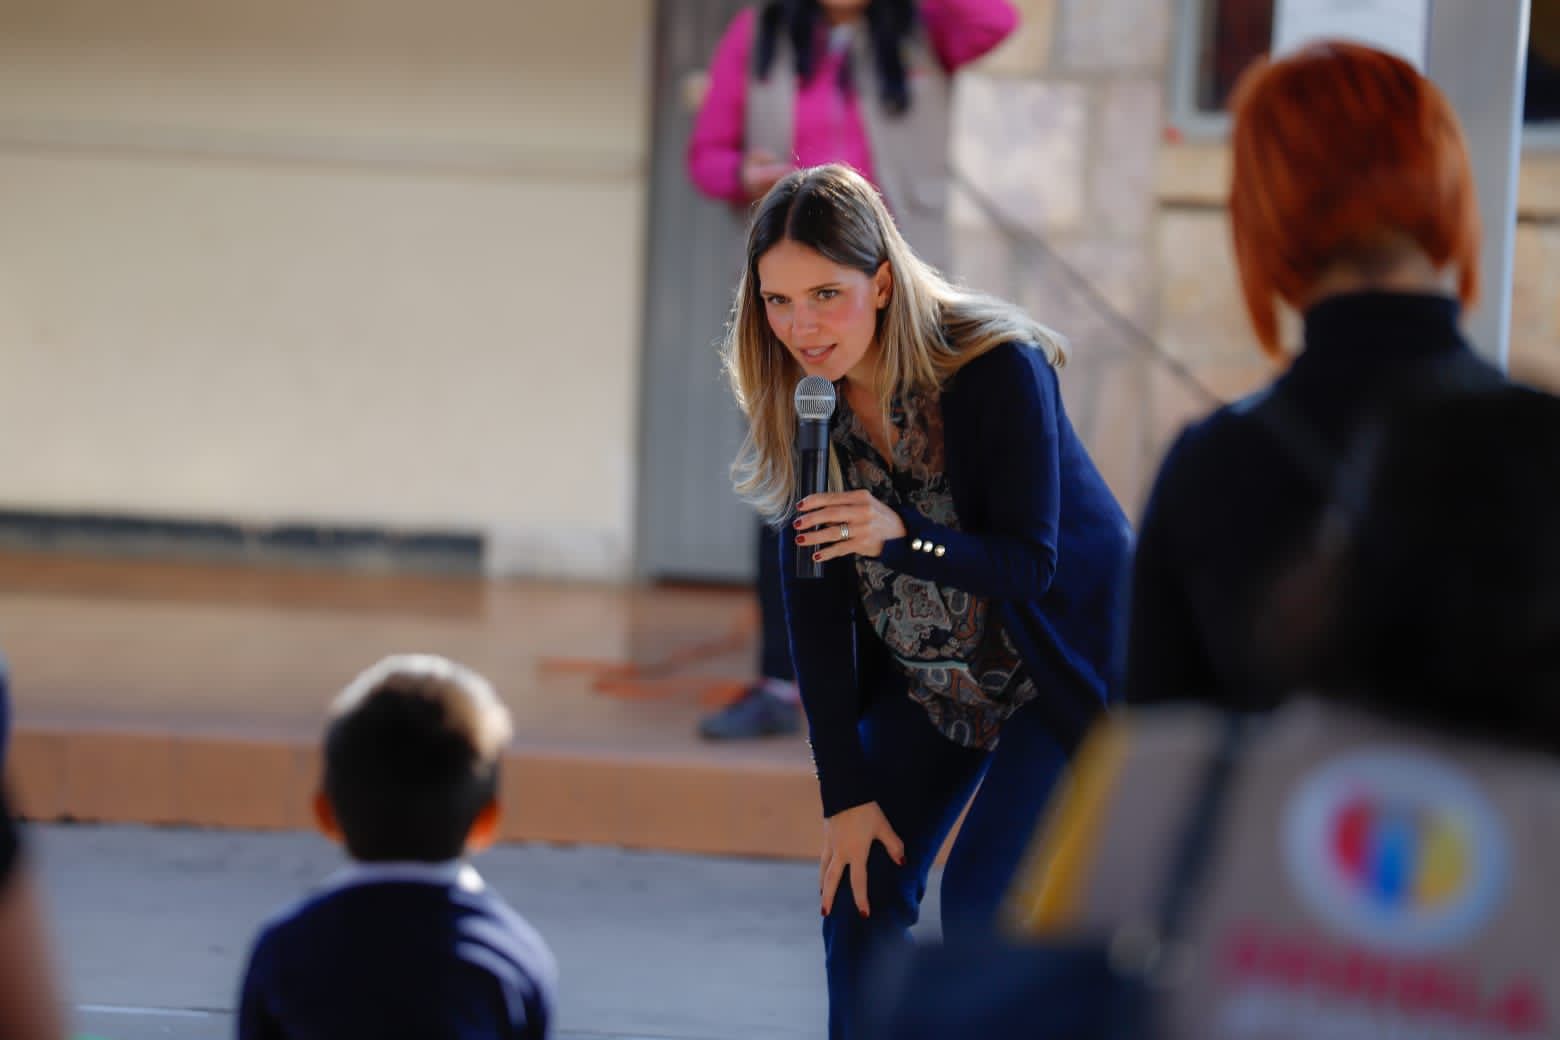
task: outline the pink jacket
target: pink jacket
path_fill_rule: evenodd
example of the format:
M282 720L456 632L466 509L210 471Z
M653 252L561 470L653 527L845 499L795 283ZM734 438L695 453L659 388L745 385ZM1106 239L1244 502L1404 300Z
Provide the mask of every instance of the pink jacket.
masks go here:
M710 66L708 91L697 117L687 151L687 166L694 185L708 197L739 203L747 202L741 183L746 88L751 68L751 49L756 11L747 7L734 18L718 44ZM844 55L825 52L795 100L793 163L802 167L838 161L849 164L870 180L877 181L856 94L839 89L839 67ZM990 51L1016 29L1019 14L1009 0L921 0L921 25L931 46L949 75Z

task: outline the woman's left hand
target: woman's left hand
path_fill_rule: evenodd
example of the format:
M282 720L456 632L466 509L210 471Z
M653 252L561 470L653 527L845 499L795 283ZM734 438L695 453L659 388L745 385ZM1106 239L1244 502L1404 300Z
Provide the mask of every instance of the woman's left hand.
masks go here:
M853 554L874 558L880 556L885 542L906 536L907 532L900 515L865 490L814 494L798 503L798 516L794 524L799 550L811 550L819 562Z

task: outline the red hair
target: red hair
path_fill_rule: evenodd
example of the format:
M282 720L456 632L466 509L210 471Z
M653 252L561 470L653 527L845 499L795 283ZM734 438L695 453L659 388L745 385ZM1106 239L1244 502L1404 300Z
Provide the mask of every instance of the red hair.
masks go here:
M1459 297L1468 306L1478 292L1480 231L1475 189L1463 134L1451 106L1439 89L1404 60L1358 44L1329 40L1275 61L1258 62L1238 82L1231 102L1233 167L1229 203L1234 249L1247 309L1261 346L1273 358L1281 358L1276 297L1299 309L1310 287L1338 261L1370 258L1399 237L1417 243L1437 268L1456 265Z

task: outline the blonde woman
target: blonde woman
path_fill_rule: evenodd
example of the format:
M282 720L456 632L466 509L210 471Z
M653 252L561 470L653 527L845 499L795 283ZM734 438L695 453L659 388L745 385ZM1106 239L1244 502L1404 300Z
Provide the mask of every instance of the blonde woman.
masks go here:
M1064 349L1058 337L1007 303L954 288L909 250L872 185L845 166L832 165L794 172L778 182L757 207L725 351L731 382L750 423L750 437L735 467L738 490L786 530L781 551L787 622L820 783L826 838L820 877L832 1039L851 1037L865 960L879 948L908 940L935 855L966 803L970 808L942 879L944 930L988 923L1056 777L1086 727L1105 705L1107 660L1116 632L1129 538L1128 522L1067 421L1057 386ZM792 388L806 374L834 382L839 397L830 435L836 491L794 501ZM819 581L793 578L798 552L825 561Z

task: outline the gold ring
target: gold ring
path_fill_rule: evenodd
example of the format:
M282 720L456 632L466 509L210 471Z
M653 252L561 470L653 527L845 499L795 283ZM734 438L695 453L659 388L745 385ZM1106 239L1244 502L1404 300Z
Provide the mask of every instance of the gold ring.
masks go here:
M850 531L848 525L842 524L839 530L839 536L838 540L842 542L850 539Z

